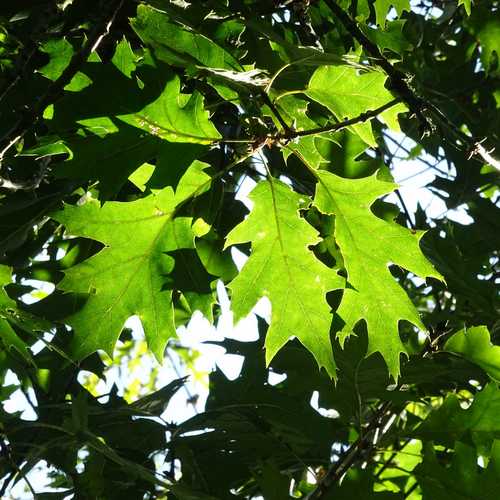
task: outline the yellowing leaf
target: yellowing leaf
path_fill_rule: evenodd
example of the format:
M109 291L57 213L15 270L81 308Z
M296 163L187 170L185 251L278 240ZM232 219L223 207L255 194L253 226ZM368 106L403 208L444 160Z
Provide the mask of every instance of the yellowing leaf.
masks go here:
M388 268L389 264L396 264L421 277L432 276L440 279L439 274L426 259L420 250L419 241L423 233L419 232L415 234L393 222L387 222L378 218L369 209L377 198L394 190L395 184L377 179L376 175L359 179L345 179L324 171L319 171L315 203L322 213L335 215L335 228L334 235L343 257L350 287L345 290L340 306L337 312L344 325L340 334L341 343L350 334L357 323L362 320L366 321L369 336L368 353L381 352L393 377L397 378L399 374L399 356L405 349L398 332L399 320L406 320L420 328L424 327L413 304L392 276Z
M247 219L237 226L227 237L226 246L252 241L252 253L237 277L229 285L232 292L232 308L237 320L247 315L261 297L268 297L272 307L271 323L265 342L267 364L291 337L296 337L313 354L320 367L324 367L331 377L335 377L336 366L334 361L330 337L331 313L325 294L330 290L343 287L343 280L331 269L317 260L309 246L319 242L317 231L299 216L298 210L307 202L306 198L294 192L285 184L274 180L260 182L249 196L255 205Z

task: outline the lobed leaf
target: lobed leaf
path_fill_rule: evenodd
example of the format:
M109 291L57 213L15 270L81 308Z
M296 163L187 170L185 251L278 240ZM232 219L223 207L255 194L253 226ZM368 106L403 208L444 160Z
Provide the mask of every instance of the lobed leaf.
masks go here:
M98 349L104 349L110 356L126 319L136 314L141 320L149 346L158 359L162 359L167 340L175 335L172 299L172 285L168 279L174 269L175 261L168 253L176 250L194 248L194 234L191 226L192 218L176 216L178 206L197 194L191 172L187 171L190 189L183 189L175 193L171 187L167 187L157 193L132 202L107 202L101 208L98 202L92 200L80 206L68 206L51 216L66 226L67 233L91 238L105 244L104 248L95 255L66 271L59 288L64 291L89 295L83 308L66 318L66 322L74 328L75 334L72 344L72 356L81 359ZM198 190L209 184L210 179L195 162L193 167L198 176Z
M272 179L259 183L249 196L255 205L247 219L230 232L226 241L226 246L250 241L252 245L251 255L238 275L229 285L232 295L232 307L236 321L247 315L261 297L268 297L272 305L271 323L265 342L267 364L291 337L296 337L313 354L320 367L324 367L331 377L335 378L336 365L334 361L330 336L331 315L326 293L331 290L343 287L343 279L316 258L310 247L319 242L317 231L300 216L298 210L307 205L308 200L277 180Z
M363 113L380 107L394 100L394 96L385 88L386 76L377 71L360 73L358 69L348 66L324 66L317 69L313 75L305 92L308 96L328 108L339 121L356 117ZM370 122L361 122L350 126L350 129L356 133L370 146L376 147L377 145L372 131ZM381 118L394 130L399 130L397 115L406 110L406 106L400 103L391 107L380 114Z
M459 354L468 360L478 365L493 379L498 382L500 381L500 346L493 345L490 340L490 335L487 328L482 326L462 330L454 334L445 344L444 349L447 351Z
M373 214L370 208L376 199L391 192L396 188L395 184L378 179L376 175L359 179L345 179L325 171L319 171L314 203L322 213L335 215L334 236L343 257L348 276L348 286L345 290L337 313L343 323L339 336L342 343L359 321L365 320L369 333L368 353L381 352L393 377L397 378L399 374L399 358L406 350L399 336L398 325L401 320L406 320L421 329L425 329L414 306L406 294L396 282L389 270L389 264L396 264L420 277L441 277L423 255L418 243L424 232L413 233L393 222L384 221Z

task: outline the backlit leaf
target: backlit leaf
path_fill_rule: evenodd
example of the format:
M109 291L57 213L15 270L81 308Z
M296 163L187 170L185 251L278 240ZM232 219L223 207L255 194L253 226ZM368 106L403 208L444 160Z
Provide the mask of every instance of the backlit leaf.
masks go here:
M324 66L317 69L310 81L306 91L308 96L328 108L336 117L340 121L358 116L365 112L375 109L392 101L394 97L384 86L387 77L382 73L377 71L360 74L358 69L347 66ZM391 129L399 130L397 115L405 110L405 106L401 104L396 104L379 115ZM370 146L376 146L370 122L353 124L350 128L355 132Z
M487 328L483 326L479 326L463 330L454 334L445 344L444 349L450 352L456 353L475 363L485 370L492 379L500 382L500 346L493 345L490 340L490 336Z
M229 285L232 293L232 307L236 320L246 316L261 297L268 297L272 306L271 323L266 339L266 359L268 364L278 351L291 337L297 337L313 354L320 367L325 367L330 376L335 377L335 367L330 338L331 313L326 298L327 291L343 287L343 281L334 270L328 268L317 259L309 247L319 242L318 233L299 215L298 210L309 202L307 198L295 193L283 183L274 179L259 183L249 196L255 205L247 219L234 229L227 237L226 246L251 241L252 253L240 273Z
M366 320L369 336L368 353L381 352L394 378L399 376L399 357L405 350L398 333L398 325L401 320L408 321L420 329L424 327L414 306L389 271L388 264L396 264L422 277L432 276L437 278L441 277L422 254L419 245L422 232L415 234L393 222L388 222L378 218L371 212L371 207L377 198L392 191L397 187L393 183L380 180L376 175L360 179L345 179L324 171L319 171L315 203L322 213L335 215L335 239L340 248L348 275L348 284L337 312L344 325L340 333L341 341L351 334L355 325L362 319Z
M17 307L15 301L9 298L3 287L7 285L12 281L10 269L6 266L0 264L0 337L2 346L8 350L15 349L26 361L31 362L31 354L27 345L16 333L10 324L9 319L15 311Z
M175 335L172 304L172 287L168 279L175 266L174 258L167 254L179 249L194 248L194 235L191 228L192 218L175 216L177 207L195 194L194 190L183 191L182 195L174 192L170 186L159 192L133 202L109 202L100 207L97 201L92 200L80 206L67 206L61 211L53 214L53 218L65 225L69 234L89 237L102 243L106 246L95 255L66 271L59 288L65 291L89 295L85 305L65 320L76 330L71 355L80 359L100 348L111 354L115 343L126 320L135 314L140 318L150 347L158 359L162 358L167 339ZM197 168L201 186L209 183L210 178Z
M139 5L137 11L137 17L131 20L132 26L143 42L153 47L158 57L166 62L176 65L188 65L199 64L209 67L240 71L241 66L234 57L221 47L200 33L196 33L171 22L167 14L146 5Z

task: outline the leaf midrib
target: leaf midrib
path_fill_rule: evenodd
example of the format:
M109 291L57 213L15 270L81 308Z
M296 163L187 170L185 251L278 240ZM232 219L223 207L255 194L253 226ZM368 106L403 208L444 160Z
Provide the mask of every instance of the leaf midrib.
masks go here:
M290 293L290 289L293 289L294 295L304 317L306 321L309 325L313 332L314 330L314 326L301 299L299 294L297 294L297 289L295 281L293 278L288 260L288 255L287 255L282 237L277 205L275 192L272 177L269 177L269 182L271 193L272 203L277 232L277 238L279 242L281 254L283 259L290 283L294 285L287 288L287 295L286 293L287 300Z

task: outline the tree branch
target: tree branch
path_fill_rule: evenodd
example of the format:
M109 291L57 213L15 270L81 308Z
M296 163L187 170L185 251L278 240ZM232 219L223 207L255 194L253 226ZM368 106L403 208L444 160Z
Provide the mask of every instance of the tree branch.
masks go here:
M385 72L389 78L390 89L397 93L408 106L411 112L415 115L426 130L432 128L423 114L424 109L427 107L427 102L415 94L408 84L406 75L394 67L382 54L378 46L369 39L343 9L338 6L333 0L324 0L326 4L342 23L346 29Z
M281 114L275 105L264 90L261 90L261 94L266 104L279 122L287 134L293 133L292 129L290 128L283 118Z
M365 429L363 434L353 443L349 447L340 457L337 461L333 463L327 472L317 484L316 488L306 497L306 500L318 500L322 499L350 468L355 463L366 453L366 447L373 431L380 426L383 418L387 413L391 406L391 402L388 401L380 405L369 421L368 425Z
M341 122L307 130L291 130L288 132L280 133L270 138L276 141L288 141L296 138L310 136L328 132L332 132L341 130L355 124L364 122L376 117L383 112L397 104L401 100L395 99L373 110L370 110L350 119L347 119Z
M436 106L431 102L418 96L408 84L406 75L394 67L383 55L377 45L373 43L343 9L333 0L324 0L325 3L336 16L351 35L386 73L389 78L389 88L399 95L419 121L424 132L432 129L431 125L424 115L424 110L429 110L439 122L447 128L464 143L471 155L475 155L496 169L500 172L500 161L490 155L492 151L488 151L482 146L482 142L464 133Z

